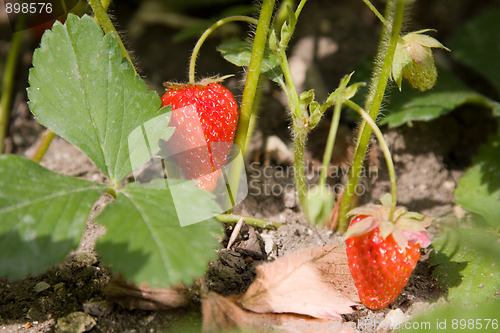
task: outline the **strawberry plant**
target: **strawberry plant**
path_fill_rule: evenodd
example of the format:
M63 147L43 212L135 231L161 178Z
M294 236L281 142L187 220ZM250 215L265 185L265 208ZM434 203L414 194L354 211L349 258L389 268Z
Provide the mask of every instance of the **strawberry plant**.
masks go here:
M122 182L132 171L132 163L147 162L151 156L139 153L145 139L134 141L134 131L147 132L150 151L158 150L159 139L167 140L173 132L169 127L170 107L162 108L160 97L148 89L129 61L123 59L120 43L113 32L105 33L92 17L69 15L64 25L58 22L42 38L40 47L35 51L29 77L29 106L38 121L84 152L108 178L107 184L99 184L54 173L25 158L9 155L0 156L1 242L1 275L13 278L39 273L59 262L78 245L93 205L100 196L111 196L114 200L94 219L108 229L106 235L98 241L97 248L103 262L112 266L114 271L138 283L147 283L153 286L169 285L180 282L189 283L204 272L209 259L214 257L217 240L207 235L220 234L220 227L214 219L184 227L179 224L178 211L189 211L192 204L196 202L196 213L200 221L212 216L215 208L209 193L197 188L194 181L174 183L177 192L186 198L175 205L167 183L158 179L146 185Z

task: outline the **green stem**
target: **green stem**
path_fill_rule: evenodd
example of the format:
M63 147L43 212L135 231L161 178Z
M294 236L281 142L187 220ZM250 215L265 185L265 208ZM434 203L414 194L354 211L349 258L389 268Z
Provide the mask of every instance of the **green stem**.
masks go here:
M106 10L100 0L87 0L92 9L94 13L95 19L103 29L105 33L111 33L115 35L119 44L122 53L122 57L127 59L133 67L135 74L138 74L129 55L116 29L110 19L108 15ZM109 1L104 2L105 4L109 5Z
M255 96L258 86L261 69L261 65L268 37L269 29L274 7L275 0L264 0L261 9L254 38L251 56L244 88L243 93L237 130L236 132L235 143L241 150L244 157L246 149L245 148L247 139L249 124L253 109Z
M214 30L223 25L230 22L239 21L248 22L253 24L257 24L259 22L255 19L247 16L230 16L232 17L227 17L217 21L211 26L201 35L196 44L194 48L190 59L189 72L189 83L194 84L195 82L195 69L197 56L204 42L207 38Z
M294 156L294 175L296 188L299 200L301 207L305 207L306 198L307 190L307 185L305 177L305 172L304 159L306 140L307 140L308 128L294 124L294 138L293 142Z
M257 89L254 99L254 103L251 116L250 118L244 150L245 151L247 150L251 140L255 127L257 119L257 117L263 94L263 89ZM261 76L259 79L258 87L261 87L263 83L265 80L265 78Z
M335 142L336 137L341 114L342 104L340 103L336 103L334 108L333 117L332 119L326 146L323 157L323 164L322 169L320 175L319 183L319 187L322 188L326 185L326 181L328 168L330 163Z
M102 7L107 11L107 9L108 9L111 2L111 0L101 0Z
M220 214L215 217L221 222L228 223L237 223L242 217L246 224L258 227L269 229L274 229L278 228L282 225L281 223L271 222L266 220L250 217L246 217L238 215L232 214Z
M378 59L382 59L382 68L376 67L374 75L370 85L370 91L365 106L372 120L376 120L382 102L389 77L396 47L400 34L404 11L405 0L389 0L387 4L386 15L386 20L390 23L390 27L384 26L380 42L379 49ZM372 131L370 127L366 126L366 122L364 119L361 124L354 158L349 175L349 180L345 188L339 211L339 225L338 229L342 232L346 230L348 223L346 217L347 212L351 209L352 199L354 195L355 189L359 182L359 176L362 169L365 156L371 135ZM388 44L385 43L388 39Z
M2 81L2 92L0 104L0 154L4 153L4 142L7 132L9 120L9 113L11 104L14 81L14 77L17 64L20 45L25 19L25 15L21 15L18 22L16 24L16 31L13 35L5 65L5 70Z
M387 21L382 15L376 8L369 0L363 0L363 1L377 17L385 26L389 27L389 23Z
M279 3L279 7L274 17L274 29L279 32L284 22L287 20L288 16L288 11L287 7L291 8L295 7L295 0L284 0Z
M350 100L346 100L345 104L353 109L360 114L361 117L366 121L373 131L379 141L379 143L383 152L386 162L388 168L391 186L392 202L389 217L389 221L392 221L397 202L397 192L395 170L394 164L391 155L390 151L381 131L374 121L367 112L363 110L360 106Z
M48 129L46 129L44 133L43 132L42 137L31 159L35 162L39 163L42 159L49 147L55 135L55 134L52 130Z
M286 84L286 88L285 92L288 100L287 101L291 112L295 127L296 123L302 118L302 111L300 107L300 103L298 94L291 72L287 58L286 51L286 47L280 48L277 55L282 69L283 74Z
M307 186L305 178L304 159L305 147L307 139L307 135L309 130L306 110L301 106L299 97L291 72L286 54L286 49L291 36L295 30L293 25L291 30L287 36L282 36L276 52L282 70L286 85L284 88L291 114L293 123L293 131L294 169L294 174L296 189L301 207L305 207L305 203L307 191ZM307 0L301 0L295 12L295 18L298 18Z
M234 143L241 151L242 156L244 157L251 132L249 132L250 122L251 117L255 118L258 107L255 101L260 80L261 65L268 38L269 30L275 2L275 0L264 0L260 12L252 48L248 70L243 93L238 122ZM238 193L238 188L240 176L244 166L244 158L238 158L234 160L229 175L232 193Z
M295 15L298 20L298 18L304 6L307 1L308 0L301 0L295 12Z

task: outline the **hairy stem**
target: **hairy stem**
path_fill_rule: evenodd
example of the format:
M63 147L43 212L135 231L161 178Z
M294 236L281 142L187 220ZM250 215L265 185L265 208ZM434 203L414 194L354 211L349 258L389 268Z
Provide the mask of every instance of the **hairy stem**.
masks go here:
M239 21L248 22L256 25L258 21L256 19L246 16L232 16L221 19L216 22L211 26L201 35L196 44L194 48L190 59L189 72L189 83L195 83L195 72L196 62L197 56L203 44L208 37L214 30L223 25L230 22Z
M267 42L271 20L274 8L275 0L264 0L262 4L253 43L251 55L241 103L238 123L236 131L234 143L240 150L242 155L245 156L247 143L250 139L249 134L250 121L252 117L256 117L256 113L258 108L255 102L260 79L261 66ZM244 159L236 158L234 162L229 174L232 193L238 193L238 188L240 175L244 167Z
M385 26L389 26L388 22L387 21L382 15L376 8L369 0L363 0L363 1L370 9L376 16Z
M296 188L299 200L301 207L305 207L306 198L307 190L307 183L305 177L305 170L304 161L305 147L307 138L308 130L305 126L298 126L294 124L294 138L293 142L294 156L294 175Z
M255 127L257 119L257 117L263 94L263 89L259 88L258 88L256 92L254 99L254 103L249 123L244 151L246 151L250 143ZM259 79L258 87L261 87L265 80L266 79L261 76Z
M360 106L353 102L348 100L344 103L353 109L360 114L360 115L367 123L371 128L376 136L378 140L384 155L386 162L388 168L391 186L392 202L389 217L389 221L392 221L397 202L397 192L395 170L390 151L381 131L374 121L367 112L363 110Z
M301 207L305 207L305 203L307 191L307 186L305 176L304 156L308 130L308 116L306 110L300 105L300 101L297 89L293 80L286 53L286 49L291 36L295 30L293 26L288 36L282 36L276 53L281 67L286 85L284 88L291 114L293 123L293 139L294 161L294 173L296 189ZM295 12L295 18L297 20L307 0L301 0Z
M95 19L103 29L105 33L111 33L115 35L119 44L122 53L122 57L127 59L134 68L134 72L137 74L136 70L130 57L116 29L110 19L107 13L106 9L103 5L103 3L109 6L110 1L103 1L102 4L100 0L87 0L92 9L95 15Z
M250 62L246 79L241 103L239 119L235 139L235 144L240 147L240 148L244 157L245 151L249 125L252 112L254 108L255 97L258 86L261 69L261 65L266 45L269 32L270 24L274 8L275 0L264 0L261 9L254 38Z
M386 10L386 19L390 26L384 26L379 46L379 52L378 57L382 62L381 68L375 68L375 72L370 85L370 92L365 104L365 110L368 110L371 119L375 121L380 109L391 70L394 55L398 39L400 34L404 11L405 0L388 0ZM339 211L339 231L346 231L348 223L346 217L347 212L352 208L351 204L354 194L355 189L359 182L359 176L362 169L365 156L371 135L372 131L370 127L366 126L366 122L364 119L360 126L359 134L353 162L350 170L349 179L344 192ZM385 43L388 39L388 44Z

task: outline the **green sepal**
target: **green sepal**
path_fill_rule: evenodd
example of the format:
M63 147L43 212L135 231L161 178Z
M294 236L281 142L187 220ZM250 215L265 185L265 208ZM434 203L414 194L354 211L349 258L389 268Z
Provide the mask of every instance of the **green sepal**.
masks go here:
M404 42L402 38L399 38L396 48L392 65L391 74L393 79L396 83L401 92L402 78L403 68L411 63L412 59L408 52L404 48Z
M387 193L385 195L384 194L380 200L383 206L390 208L392 204L392 198L391 194Z
M288 22L283 23L282 27L281 28L281 33L280 38L281 36L280 44L279 42L280 47L286 47L288 44L293 34L296 25L297 19L294 12L291 7L287 5L288 18L289 18Z
M275 29L271 29L270 33L269 34L269 38L268 42L269 48L274 54L278 53L278 40Z
M430 241L427 235L413 235L421 232L425 232L426 228L430 225L433 219L416 212L408 212L406 208L402 206L395 207L392 222L389 218L392 202L392 198L390 194L385 194L381 199L382 205L369 205L355 208L348 212L346 217L349 218L361 215L367 216L364 220L349 227L344 235L344 239L364 234L379 226L380 236L384 239L392 234L396 242L401 249L405 249L409 241L404 231L411 233L409 237L416 241L415 244L419 244L423 247L427 247ZM363 222L368 219L370 222Z
M344 234L343 239L346 240L352 237L359 236L367 233L376 228L380 225L380 220L375 218L371 216L367 217L361 221L349 227L347 231Z
M310 115L308 121L308 125L310 129L314 128L319 122L320 121L323 114L324 113L319 103L315 101L313 101L309 106L309 113Z
M301 105L302 106L306 107L311 103L314 101L314 96L315 98L314 91L312 89L301 93L299 96L299 102Z
M416 31L408 34L404 37L403 38L407 43L414 42L415 42L423 46L430 48L441 48L447 50L445 51L450 51L450 49L444 46L444 45L434 38L427 35L422 35L423 33L431 31L435 32L437 30L433 29L424 29L422 30Z
M387 221L383 221L382 223L381 221L379 232L382 238L384 239L388 237L393 232L395 228L395 224L391 222Z
M343 96L344 100L349 100L356 95L357 92L360 88L365 86L367 84L364 82L358 82L351 85L346 88Z

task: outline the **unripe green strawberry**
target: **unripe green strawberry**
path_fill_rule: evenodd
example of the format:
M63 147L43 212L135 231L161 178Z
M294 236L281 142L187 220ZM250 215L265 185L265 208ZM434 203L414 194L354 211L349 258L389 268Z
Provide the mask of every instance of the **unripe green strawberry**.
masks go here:
M433 87L437 79L437 72L432 52L432 48L441 48L450 51L437 40L429 36L422 34L432 30L428 29L418 31L409 33L399 39L394 56L391 73L393 79L401 90L402 81L403 77L413 87L421 91L425 91Z
M384 308L394 301L406 285L420 257L420 249L429 245L430 241L424 229L430 224L430 219L416 213L408 212L402 207L397 207L394 216L395 223L388 220L390 206L386 205L375 205L366 207L356 208L348 214L354 216L344 237L346 241L346 250L349 267L355 283L361 302L371 309L380 309Z
M176 127L175 131L171 138L167 141L166 146L181 168L186 179L196 179L200 181L198 186L208 191L214 190L221 172L221 167L226 164L227 158L230 153L238 118L238 106L231 92L217 82L210 82L206 84L165 84L167 89L162 98L162 106L171 105L172 113L169 126Z

